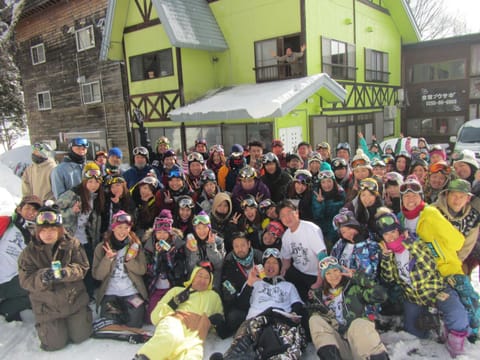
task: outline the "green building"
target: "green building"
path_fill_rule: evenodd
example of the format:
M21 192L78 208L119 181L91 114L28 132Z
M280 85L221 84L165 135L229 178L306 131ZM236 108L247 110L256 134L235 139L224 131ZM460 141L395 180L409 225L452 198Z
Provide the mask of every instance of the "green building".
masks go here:
M356 145L356 133L363 131L367 139L374 133L380 141L400 128L400 114L397 108L401 78L401 50L403 44L419 42L419 34L406 0L144 0L109 0L100 59L126 62L128 81L129 112L138 107L144 114L152 141L163 135L173 140L173 148L179 150L192 146L196 138L206 138L209 144L222 143L228 148L235 143L244 144L253 139L263 140L268 146L273 137L282 139L288 152L302 139L314 144L326 140L333 146L344 140ZM294 52L288 59L284 55Z

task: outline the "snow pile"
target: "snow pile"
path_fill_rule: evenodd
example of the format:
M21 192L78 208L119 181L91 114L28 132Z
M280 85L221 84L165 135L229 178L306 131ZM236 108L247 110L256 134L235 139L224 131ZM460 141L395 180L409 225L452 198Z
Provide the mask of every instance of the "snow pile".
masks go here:
M0 359L10 359L21 360L25 359L46 360L83 360L87 359L104 360L130 360L141 346L112 340L104 340L90 339L80 344L75 345L71 344L62 350L51 353L40 350L40 343L34 325L34 319L31 311L27 310L22 313L23 322L17 322L7 323L0 315ZM391 360L402 360L449 359L450 357L444 345L437 343L433 340L420 340L403 331L399 332L390 331L380 335L388 349ZM25 159L25 154L15 150L0 156L0 211L3 215L12 213L21 196L21 181L2 161L15 164ZM232 340L231 338L221 340L213 334L209 334L205 346L205 360L214 352L225 352ZM473 360L479 358L480 350L480 342L474 345L466 343L466 355L456 358L460 360ZM313 345L309 344L302 360L318 359ZM476 290L480 291L478 270L472 276ZM30 157L30 148L27 156Z

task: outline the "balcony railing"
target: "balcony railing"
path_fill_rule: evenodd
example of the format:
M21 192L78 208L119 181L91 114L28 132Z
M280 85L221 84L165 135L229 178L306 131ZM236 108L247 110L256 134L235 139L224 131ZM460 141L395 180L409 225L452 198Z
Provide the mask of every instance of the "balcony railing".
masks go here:
M293 64L285 63L264 66L252 68L255 72L256 81L257 83L282 80L301 77L305 75L305 67L303 62L291 63Z
M161 121L168 120L168 113L176 108L181 106L180 97L180 90L171 90L171 91L148 93L137 95L133 95L129 97L129 109L131 117L133 118L133 110L138 107L144 115L145 121Z

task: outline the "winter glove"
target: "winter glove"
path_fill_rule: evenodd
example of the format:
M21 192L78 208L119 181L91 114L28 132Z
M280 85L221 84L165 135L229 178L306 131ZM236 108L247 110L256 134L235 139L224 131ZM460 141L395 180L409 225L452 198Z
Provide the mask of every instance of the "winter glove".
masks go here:
M224 339L230 336L231 336L231 332L228 327L226 323L223 315L219 313L217 313L210 316L209 319L212 326L215 327L217 334L221 339Z
M187 287L187 288L173 297L168 303L169 306L174 310L176 310L180 304L181 304L188 300L190 295L190 287Z
M46 271L42 273L40 277L43 284L48 284L56 280L52 269L47 269Z

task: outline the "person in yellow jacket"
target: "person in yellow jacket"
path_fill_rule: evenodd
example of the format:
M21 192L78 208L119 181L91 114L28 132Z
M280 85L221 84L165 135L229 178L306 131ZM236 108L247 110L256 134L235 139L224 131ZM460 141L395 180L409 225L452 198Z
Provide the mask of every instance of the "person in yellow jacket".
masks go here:
M175 287L168 291L156 306L151 315L151 321L156 327L153 337L141 347L135 358L145 360L178 359L199 360L203 359L203 344L211 325L215 326L219 335L225 326L222 303L218 293L212 290L213 278L213 268L210 262L201 262L193 270L189 280L184 283L185 287Z

